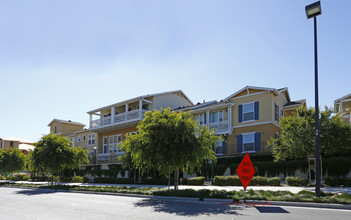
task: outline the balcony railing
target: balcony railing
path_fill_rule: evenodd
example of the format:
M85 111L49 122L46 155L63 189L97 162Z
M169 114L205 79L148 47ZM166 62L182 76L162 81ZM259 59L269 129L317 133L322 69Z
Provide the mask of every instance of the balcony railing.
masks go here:
M91 121L91 127L94 128L111 124L116 124L122 123L126 121L141 119L143 118L143 115L147 110L142 109L142 114L140 117L139 114L139 109L131 111L130 111L126 113L121 113L114 115L114 122L112 123L112 116L109 116L98 119Z
M94 155L92 155L88 158L89 160L90 165L94 165L94 164L98 165L105 164L113 164L122 163L117 159L125 152L114 152L110 153L105 153L97 154L97 155L96 159Z
M227 120L225 121L217 122L209 123L209 128L212 129L216 129L217 134L218 133L226 131L230 130L229 129L229 121Z

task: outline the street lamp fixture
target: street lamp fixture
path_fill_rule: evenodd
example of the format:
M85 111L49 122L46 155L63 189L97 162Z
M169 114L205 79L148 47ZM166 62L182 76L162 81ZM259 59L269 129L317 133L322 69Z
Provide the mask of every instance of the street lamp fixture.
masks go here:
M306 6L305 8L306 14L308 19L314 17L315 17L321 14L321 8L320 1L319 1L317 2L316 2Z
M315 66L315 158L316 158L315 162L316 168L315 173L316 185L315 187L316 197L320 197L321 174L320 156L319 141L319 114L318 93L318 69L317 36L317 21L316 17L321 14L321 8L320 1L318 1L305 7L306 14L308 19L313 17L314 19L314 44Z

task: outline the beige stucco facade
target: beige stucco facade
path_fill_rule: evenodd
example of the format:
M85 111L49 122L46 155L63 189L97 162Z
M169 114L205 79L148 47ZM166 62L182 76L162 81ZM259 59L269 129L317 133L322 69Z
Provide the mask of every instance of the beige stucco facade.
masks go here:
M339 118L340 116L346 123L350 123L351 125L351 93L349 94L344 96L334 101L334 112L339 114Z

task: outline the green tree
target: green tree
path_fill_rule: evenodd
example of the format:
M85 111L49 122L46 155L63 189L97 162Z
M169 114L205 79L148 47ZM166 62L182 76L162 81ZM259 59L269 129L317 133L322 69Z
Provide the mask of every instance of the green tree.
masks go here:
M9 148L5 150L0 150L0 172L8 174L16 172L22 171L25 169L26 165L26 155L23 154L19 149L15 148Z
M219 138L214 131L204 126L199 128L196 121L193 121L193 117L191 113L180 112L178 113L173 111L169 108L165 109L146 112L144 120L137 126L139 133L132 135L128 135L126 139L122 144L122 148L126 153L126 157L130 157L133 165L144 173L149 170L154 169L166 176L170 169L175 175L175 189L178 188L179 171L186 171L191 173L197 168L201 167L205 161L211 160L216 161L215 153L212 147Z
M314 155L315 149L315 113L314 108L297 108L294 114L288 117L283 117L280 122L281 132L278 138L273 138L268 142L268 146L272 148L272 153L276 160L285 159L300 159L308 157L310 155ZM320 124L319 128L320 142L320 151L322 156L325 157L340 155L351 152L351 126L343 121L338 115L331 116L333 112L331 108L325 107L325 110L320 112Z
M84 163L88 163L87 152L80 147L75 147L72 142L65 137L52 134L48 134L50 135L43 136L40 141L35 144L35 149L30 154L31 169L36 171L51 172L52 175L56 175L65 169L75 169ZM52 185L53 183L53 177L52 179Z

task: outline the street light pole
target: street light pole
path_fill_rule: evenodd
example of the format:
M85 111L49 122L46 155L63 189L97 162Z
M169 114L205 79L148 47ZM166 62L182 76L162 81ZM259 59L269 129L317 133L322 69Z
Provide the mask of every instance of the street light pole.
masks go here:
M316 16L320 15L321 13L321 8L320 1L319 1L312 4L306 6L305 11L306 9L306 14L308 19L313 17L314 19L314 45L315 67L315 158L316 168L315 173L316 185L315 187L316 197L320 197L321 174L320 158L319 139L319 112L318 91L318 64L317 43L317 20Z

